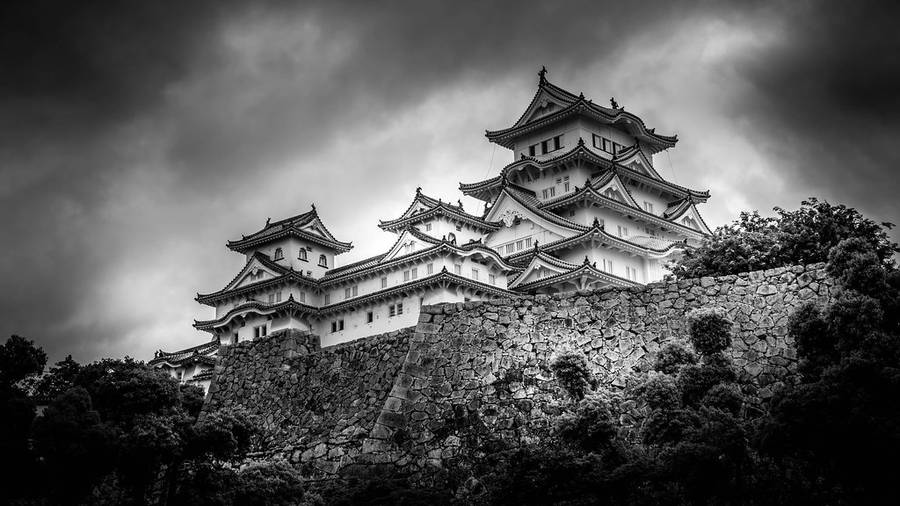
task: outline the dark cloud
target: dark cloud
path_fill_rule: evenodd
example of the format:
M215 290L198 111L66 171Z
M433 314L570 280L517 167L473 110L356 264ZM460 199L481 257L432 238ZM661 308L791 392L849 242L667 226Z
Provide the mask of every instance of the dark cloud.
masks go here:
M409 191L425 181L452 198L455 181L481 178L492 155L480 132L513 121L530 98L537 68L547 64L552 79L603 102L612 93L664 130L686 134L675 158L682 184L713 186L721 197L710 204L709 221L716 224L731 218L723 211L737 199L754 207L793 206L805 190L861 206L887 220L896 211L893 169L898 121L896 13L843 3L825 3L615 2L242 2L204 1L182 2L6 2L0 9L0 66L15 71L0 73L0 232L10 245L0 257L0 270L6 289L0 297L0 334L21 333L38 340L56 358L73 351L80 360L129 353L143 358L155 348L186 345L204 337L189 329L190 317L209 317L191 300L193 292L218 289L241 261L221 248L224 241L257 228L266 219L301 211L316 200L331 228L357 243L356 256L379 248L375 221L403 207ZM719 165L730 146L707 147L703 137L722 132L763 169L744 171L739 160ZM719 36L742 32L749 43L720 49L715 63L702 64L708 32ZM699 76L721 78L735 88L712 100ZM780 185L791 189L786 203L766 188ZM697 117L685 113L681 102L701 109Z

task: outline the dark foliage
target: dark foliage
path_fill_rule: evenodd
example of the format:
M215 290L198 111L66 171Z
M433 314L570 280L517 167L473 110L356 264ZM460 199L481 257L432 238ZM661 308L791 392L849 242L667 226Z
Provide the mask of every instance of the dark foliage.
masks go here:
M892 267L892 256L899 251L898 246L889 239L887 232L893 225L888 223L878 224L864 217L855 209L810 198L801 203L801 207L793 212L775 207L776 218L763 218L757 212L740 214L740 218L731 224L717 228L711 237L700 247L686 252L681 259L672 266L673 273L681 277L717 276L805 263L826 262L830 250L843 240L854 237L867 244L876 261L873 265Z
M653 370L666 374L676 374L681 367L685 365L695 364L697 361L697 356L690 350L678 343L668 343L659 352L653 366Z
M560 416L556 421L555 429L560 438L585 451L591 451L600 452L608 449L616 435L617 425L613 420L608 401L599 395L589 395L579 401L573 413L566 413Z
M704 308L691 311L687 314L688 333L695 351L702 356L706 356L720 353L731 345L731 330L733 323L728 319L724 310L717 308Z
M573 398L577 400L583 399L585 395L592 387L594 381L586 359L583 354L575 352L565 352L556 357L551 363L550 367L561 387Z
M39 374L45 366L47 358L45 352L41 349L36 347L33 342L13 334L6 343L0 346L0 386L9 387L31 375Z

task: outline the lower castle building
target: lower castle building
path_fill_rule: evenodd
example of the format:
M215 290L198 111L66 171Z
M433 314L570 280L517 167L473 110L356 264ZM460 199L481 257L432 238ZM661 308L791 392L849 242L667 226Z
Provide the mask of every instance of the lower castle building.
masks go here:
M660 135L611 99L611 107L603 107L551 84L541 70L536 95L516 124L506 129L486 132L488 140L513 151L513 161L490 180L460 185L461 193L485 202L483 213L468 213L460 202L452 204L416 191L409 206L397 218L379 222L379 227L397 237L387 252L357 262L341 265L337 257L353 248L351 243L338 240L327 228L315 209L280 221L267 221L263 229L227 243L229 249L245 256L245 265L221 290L197 295L196 301L216 309L212 319L194 322L194 327L212 335L207 343L177 352L158 352L149 364L165 369L178 379L208 388L218 347L265 336L279 330L290 329L317 335L326 346L416 325L421 305L508 297L524 293L551 293L608 286L634 286L660 280L667 272L665 264L686 248L698 244L710 231L695 206L708 200L709 193L680 186L663 179L653 166L653 155L676 145L677 137Z

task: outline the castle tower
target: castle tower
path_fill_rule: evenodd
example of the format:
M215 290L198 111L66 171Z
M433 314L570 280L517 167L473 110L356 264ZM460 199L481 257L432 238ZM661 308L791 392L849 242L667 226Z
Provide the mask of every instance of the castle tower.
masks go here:
M503 223L503 227L486 235L483 242L522 270L510 278L509 289L531 293L547 293L604 286L628 286L660 280L667 272L664 265L686 247L697 243L710 232L695 205L706 201L710 194L677 185L663 179L654 167L652 156L677 144L677 137L658 134L638 117L611 100L611 107L600 106L550 83L542 69L535 96L520 118L511 127L485 133L489 141L512 150L513 162L505 166L497 177L480 182L460 185L461 192L486 202L485 221Z

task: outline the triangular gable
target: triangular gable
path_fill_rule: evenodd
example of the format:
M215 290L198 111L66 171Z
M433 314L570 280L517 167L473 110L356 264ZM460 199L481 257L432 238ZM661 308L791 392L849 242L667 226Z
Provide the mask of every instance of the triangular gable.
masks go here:
M614 174L606 183L601 186L596 187L595 191L600 194L617 201L634 207L639 207L617 174Z
M529 264L522 273L509 286L510 290L517 286L540 280L541 279L560 274L569 270L575 266L567 267L560 261L552 262L544 258L540 254L534 256Z
M694 204L692 203L686 206L677 214L669 217L668 219L681 225L701 232L705 234L711 234L710 230L700 215Z
M434 245L420 237L415 236L409 229L402 231L398 239L388 252L383 256L379 263L387 262L397 257L406 255L418 251L432 247Z
M265 265L258 257L254 256L248 262L242 270L229 285L225 287L222 291L226 291L256 283L268 280L282 274Z
M505 189L498 197L485 218L486 221L503 222L506 227L511 227L516 218L529 221L561 238L570 236L581 231L575 226L570 227L554 222L528 207L510 195Z
M637 144L624 151L613 160L617 163L629 168L638 173L661 180L663 179L657 171L653 168L652 163L646 156Z
M517 127L538 119L545 116L559 111L571 104L566 102L552 95L542 86L539 91L519 120L514 126Z

